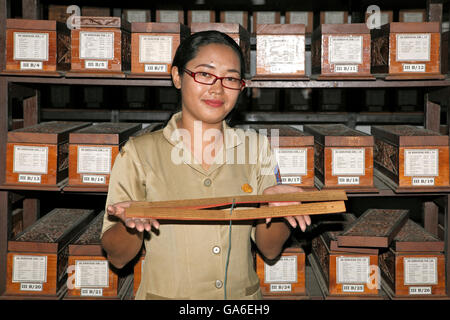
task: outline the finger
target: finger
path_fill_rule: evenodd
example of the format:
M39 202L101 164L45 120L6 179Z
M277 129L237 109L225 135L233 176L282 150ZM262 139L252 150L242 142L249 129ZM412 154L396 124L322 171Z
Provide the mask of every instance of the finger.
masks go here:
M304 217L305 221L308 226L311 225L311 219L309 215L304 215L306 216L302 216Z
M107 213L110 214L114 215L116 210L115 211L115 207L111 205L108 205L107 208Z
M158 220L152 219L151 220L151 224L155 229L159 230L160 225Z
M134 219L126 219L125 222L125 224L127 227L132 229L135 228L136 225Z
M135 227L137 231L142 232L145 230L144 223L144 222L138 219L136 219L135 222Z
M294 229L297 227L297 223L295 219L292 217L285 217L285 218Z
M295 218L297 221L299 225L301 230L304 232L306 229L306 224L305 220L303 216L296 216Z
M270 218L266 218L266 219L265 222L266 220L266 225L270 223L271 222L271 218L269 217Z

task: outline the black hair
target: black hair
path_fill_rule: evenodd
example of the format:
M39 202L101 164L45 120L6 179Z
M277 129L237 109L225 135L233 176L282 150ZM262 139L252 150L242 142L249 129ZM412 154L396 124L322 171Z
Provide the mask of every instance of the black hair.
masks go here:
M246 69L245 68L245 62L243 54L238 44L231 37L224 33L213 30L203 31L195 33L189 36L184 40L181 43L178 47L173 60L172 65L177 67L180 75L182 75L182 71L186 66L189 61L195 58L200 47L210 44L223 44L233 49L238 56L240 61L241 75L242 79Z

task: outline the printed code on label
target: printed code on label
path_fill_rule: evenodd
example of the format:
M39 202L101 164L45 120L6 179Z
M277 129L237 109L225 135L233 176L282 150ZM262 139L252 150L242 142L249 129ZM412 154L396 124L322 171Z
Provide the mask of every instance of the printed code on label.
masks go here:
M403 71L406 72L425 72L426 70L425 64L403 64Z
M292 291L292 287L291 284L271 284L270 287L270 291L273 292L281 292Z
M20 286L20 290L23 291L41 291L43 290L43 286L42 283L21 283Z
M354 73L358 72L358 66L356 65L335 65L335 72L348 73Z
M18 179L19 182L32 183L41 183L41 176L39 175L31 175L19 174Z
M431 287L409 287L409 293L410 295L419 294L421 295L426 294L432 294L432 292Z
M145 72L167 72L167 65L156 65L146 64L145 67Z
M24 70L40 70L44 67L43 66L42 62L35 62L21 61L20 66L21 69Z
M82 288L81 291L81 296L103 296L103 289L86 288Z
M107 69L108 65L108 62L106 61L85 61L85 68L90 69Z
M435 182L434 178L413 178L412 181L412 185L427 186L432 186L436 183Z
M338 177L338 184L358 185L360 182L360 181L359 177Z
M89 183L102 184L106 183L106 181L105 176L87 175L83 175L82 178L82 182L85 183Z
M364 285L343 285L342 287L342 291L345 292L364 292Z
M282 177L282 183L285 184L301 184L302 182L302 181L301 177Z

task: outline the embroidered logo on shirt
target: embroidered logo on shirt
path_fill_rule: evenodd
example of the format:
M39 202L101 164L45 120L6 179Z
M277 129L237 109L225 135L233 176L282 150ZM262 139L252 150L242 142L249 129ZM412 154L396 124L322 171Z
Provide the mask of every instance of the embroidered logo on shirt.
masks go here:
M251 193L253 190L251 186L248 184L246 183L242 185L241 188L244 192L249 193Z

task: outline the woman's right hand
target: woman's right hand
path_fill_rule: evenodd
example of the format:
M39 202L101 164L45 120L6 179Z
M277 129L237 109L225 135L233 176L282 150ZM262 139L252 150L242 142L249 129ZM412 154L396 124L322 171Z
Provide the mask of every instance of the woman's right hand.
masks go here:
M128 208L132 202L128 201L126 202L122 202L107 206L107 214L118 217L128 228L135 229L140 232L146 231L150 232L152 226L158 230L160 225L158 221L154 219L136 218L126 218L125 213L125 208Z

